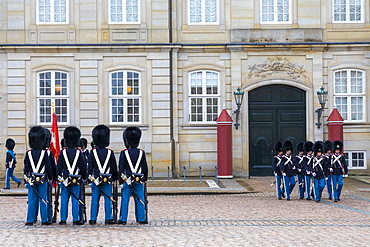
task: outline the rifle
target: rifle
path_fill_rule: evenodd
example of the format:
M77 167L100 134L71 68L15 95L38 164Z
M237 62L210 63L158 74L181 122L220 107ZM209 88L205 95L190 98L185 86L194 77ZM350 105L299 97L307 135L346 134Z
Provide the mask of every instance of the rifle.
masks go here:
M117 181L115 181L113 185L113 199L116 201L112 201L113 203L113 218L114 222L117 222L118 208L118 190Z
M121 178L122 178L125 183L126 181L126 183L130 189L134 198L138 200L141 204L145 205L145 204L138 196L132 187L131 183L131 179L130 178L126 178L128 177L124 174L121 174Z
M52 222L53 211L52 204L52 187L51 183L48 183L48 198L49 200L48 205L49 209L48 214L48 218L51 224Z
M85 203L82 206L82 211L81 209L82 215L80 215L81 220L83 217L84 222L87 222L86 213L86 206L84 206L86 202L85 197L85 184L83 181L81 184L80 194L81 196L81 200Z
M59 201L60 187L58 184L55 188L55 193L54 210L54 214L52 220L53 223L56 223L57 219L57 215L59 212Z
M148 206L147 191L147 184L148 183L144 182L144 195L145 209L145 213L146 217L145 222L148 222Z
M34 185L31 180L30 178L25 175L24 174L24 179L25 179L28 184L29 182L29 184L32 188L36 195L41 199L43 203L47 204L49 203L48 201L43 199L41 195L39 193L34 186Z

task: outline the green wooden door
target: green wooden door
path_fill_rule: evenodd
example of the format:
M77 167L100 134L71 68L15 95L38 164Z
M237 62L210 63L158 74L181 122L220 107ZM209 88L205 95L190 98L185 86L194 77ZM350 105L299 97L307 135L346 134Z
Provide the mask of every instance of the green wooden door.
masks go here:
M261 87L250 91L248 95L249 113L249 132L250 162L249 167L251 176L269 176L273 174L271 164L275 154L274 145L278 141L292 140L294 147L294 153L296 152L295 147L297 143L306 139L306 94L303 90L290 86L277 84Z

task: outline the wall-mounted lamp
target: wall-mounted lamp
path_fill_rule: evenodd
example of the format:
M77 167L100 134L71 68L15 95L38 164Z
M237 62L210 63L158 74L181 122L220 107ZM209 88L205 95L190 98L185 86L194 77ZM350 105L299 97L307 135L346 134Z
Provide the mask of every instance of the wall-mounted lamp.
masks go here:
M234 112L236 115L236 123L234 125L236 128L237 130L239 125L240 125L238 121L239 119L240 109L242 104L244 93L244 92L240 90L242 89L238 87L236 91L233 93L234 95L237 108Z
M321 106L321 108L319 108L315 111L318 115L318 122L316 124L319 129L321 125L320 120L322 113L324 110L325 105L328 93L328 91L324 91L324 89L322 86L318 92L317 90L317 94L319 102Z

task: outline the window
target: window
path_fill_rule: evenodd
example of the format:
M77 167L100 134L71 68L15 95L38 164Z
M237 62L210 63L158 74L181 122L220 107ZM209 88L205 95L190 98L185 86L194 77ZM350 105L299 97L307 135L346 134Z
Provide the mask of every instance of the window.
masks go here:
M350 122L361 122L365 121L365 88L365 84L364 72L359 70L342 70L334 72L334 96L335 104L337 108L341 114L344 120Z
M363 22L363 0L333 0L333 22Z
M290 23L291 21L290 12L291 12L290 8L291 5L290 0L261 0L261 22L264 23Z
M218 0L188 0L189 12L189 24L217 24L218 22Z
M194 71L196 72L191 72L189 77L190 79L189 86L190 84L189 97L190 119L190 123L214 123L218 117L219 111L220 94L219 85L219 73L212 71Z
M68 0L37 0L37 23L41 23L46 24L44 23L53 24L59 23L62 24L67 24L68 22L68 11L67 13L68 5Z
M124 71L117 71L110 73L110 110L111 108L110 121L112 123L141 123L141 84L140 73L132 71Z
M137 24L140 23L140 0L110 0L109 12L110 14L109 19L109 23L118 23L120 24L125 23L125 24L129 23L133 23Z
M59 71L45 71L37 74L38 86L38 124L51 124L51 108L53 104L55 107L55 112L57 116L59 123L69 124L69 107L68 88L69 84L68 73Z
M367 168L366 159L366 152L364 151L347 151L344 153L344 157L345 155L348 166L348 168L353 169L365 169Z

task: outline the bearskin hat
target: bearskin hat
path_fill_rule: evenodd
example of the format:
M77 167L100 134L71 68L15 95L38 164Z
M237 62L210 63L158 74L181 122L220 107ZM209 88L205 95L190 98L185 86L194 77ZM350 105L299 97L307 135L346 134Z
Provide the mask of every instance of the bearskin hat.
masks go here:
M73 126L68 126L64 131L64 145L68 148L77 148L79 144L80 136L81 138L81 133L79 129L77 127Z
M297 153L302 152L304 152L304 142L301 142L297 143L296 147L297 149Z
M41 126L33 126L30 130L28 134L29 141L29 145L31 149L43 149L44 146L46 141L46 133L45 129Z
M10 150L13 150L15 146L15 141L13 139L9 138L6 140L6 142L5 147Z
M126 148L135 148L139 146L139 144L141 136L141 132L140 128L133 126L132 127L128 127L124 130L123 134L123 138Z
M313 147L314 155L315 156L316 156L318 152L324 153L323 152L323 143L322 141L318 141L316 142L315 143Z
M82 138L81 137L79 146L82 148L86 148L87 146L87 139L86 138Z
M286 140L285 142L284 140L283 146L284 152L289 151L293 152L293 144L290 140Z
M304 153L306 154L311 151L313 151L313 144L314 146L313 142L309 141L308 141L304 143Z
M49 130L46 128L44 128L46 133L45 143L44 144L42 149L46 149L50 147L51 134Z
M326 153L330 150L332 153L333 151L333 143L330 141L328 140L324 142L323 150L325 154Z
M276 153L283 152L283 145L281 141L278 141L275 145L275 151Z
M344 152L343 151L343 142L339 140L335 140L333 143L333 148L334 152L336 150L340 150L340 153Z
M110 142L110 128L105 125L97 125L92 131L92 137L94 144L96 147L103 148L109 146Z
M62 138L60 142L61 149L63 149L67 146L65 146L64 138Z

